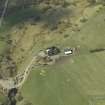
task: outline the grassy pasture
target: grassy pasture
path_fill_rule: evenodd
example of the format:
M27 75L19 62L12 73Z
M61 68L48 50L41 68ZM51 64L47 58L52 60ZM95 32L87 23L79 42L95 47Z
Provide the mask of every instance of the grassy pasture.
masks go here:
M66 46L75 46L73 47L80 45L80 55L78 56L74 56L70 58L65 59L52 66L41 68L32 71L27 81L22 89L22 93L24 97L35 105L88 105L89 103L88 95L95 94L104 94L105 88L104 82L105 76L105 72L104 67L105 63L104 62L105 56L104 52L99 53L95 54L89 54L89 49L99 48L103 48L105 45L105 38L104 34L105 32L104 28L105 26L104 21L105 13L103 10L102 13L101 13L88 21L87 23L83 25L83 28L81 28L80 32L75 33L71 33L69 29L69 27L64 34L68 34L69 36L68 38L64 38L64 36L59 34L53 33L48 37L47 35L40 38L38 43L35 43L35 47L33 48L37 51L44 47L45 48L51 45L57 45L61 47L62 48ZM18 11L12 15L15 15L13 16L9 16L8 19L6 17L7 24L0 29L0 33L3 35L5 34L1 32L4 32L8 30L13 26L24 21L35 14L34 12L42 12L36 10L36 11L29 9L30 10ZM31 31L28 33L27 31L25 36L23 39L19 45L21 46L22 48L21 43L27 43L27 40L26 40L25 41L25 37L29 37L30 35L30 39L27 38L28 39L28 43L31 42ZM4 41L0 40L0 53L1 55L3 51L6 46L6 44ZM31 26L32 30L36 30L36 27ZM0 102L2 101L4 97L0 96ZM100 105L100 102L93 102L97 104L95 105ZM16 56L20 55L19 54L16 49ZM103 100L101 105L105 104ZM23 44L23 47L28 44Z
M60 61L54 65L37 69L32 71L28 79L24 85L22 89L22 93L24 97L35 105L89 105L89 100L88 95L99 95L105 94L105 52L101 52L92 54L89 53L89 49L101 48L105 48L105 24L104 20L105 16L105 9L99 13L85 23L81 29L80 32L75 33L69 38L65 40L64 41L61 45L66 46L70 46L80 45L80 55L67 58L64 62L60 62ZM95 105L100 105L98 101ZM104 104L103 101L101 105L105 105ZM42 73L44 69L44 73L40 74ZM74 42L74 45L73 44L72 42Z

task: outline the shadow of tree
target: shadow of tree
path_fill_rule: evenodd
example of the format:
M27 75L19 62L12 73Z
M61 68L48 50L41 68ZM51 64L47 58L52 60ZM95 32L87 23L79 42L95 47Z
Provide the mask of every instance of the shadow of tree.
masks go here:
M63 7L49 8L46 10L46 8L44 9L40 9L39 7L36 7L32 8L27 8L20 10L19 8L15 10L16 11L10 14L5 17L5 21L6 25L12 26L23 22L29 21L33 24L40 22L41 22L45 23L48 27L49 28L51 29L56 27L60 21L61 19L66 17L66 18L72 14L73 14L73 13L72 9L68 9Z
M72 15L72 10L66 8L60 7L56 8L54 8L49 10L43 15L42 16L42 21L46 23L44 24L47 24L50 29L56 28L60 21L64 18L68 18L70 15L71 13Z
M99 48L91 50L90 49L90 53L95 53L105 51L105 48Z

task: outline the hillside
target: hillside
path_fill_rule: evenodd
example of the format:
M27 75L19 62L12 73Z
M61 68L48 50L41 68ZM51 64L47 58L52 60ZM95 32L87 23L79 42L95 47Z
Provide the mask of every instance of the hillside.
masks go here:
M46 65L39 67L35 67L35 61L29 75L23 86L19 88L19 92L22 96L21 95L22 100L21 101L17 101L17 105L78 105L91 105L91 103L96 105L100 105L100 104L104 105L105 101L103 99L105 86L104 83L104 58L105 56L103 51L96 53L91 53L91 51L103 49L105 44L104 40L104 36L105 30L104 31L105 24L104 26L105 18L104 20L105 14L105 8L102 4L103 2L88 0L69 0L65 2L61 0L60 2L54 1L49 3L48 1L38 4L27 6L25 3L20 12L20 8L21 4L17 4L20 6L16 6L15 1L12 5L10 2L6 16L4 17L4 21L2 26L0 29L0 72L0 78L3 80L7 80L14 77L19 73L24 72L24 71L30 63L33 57L37 55L40 51L52 46L58 46L62 52L65 48L69 47L73 48L77 48L78 50L74 55L66 57L62 57L53 64L51 65ZM99 97L99 99L95 99L95 97ZM19 100L18 96L15 97ZM14 8L14 10L11 9Z

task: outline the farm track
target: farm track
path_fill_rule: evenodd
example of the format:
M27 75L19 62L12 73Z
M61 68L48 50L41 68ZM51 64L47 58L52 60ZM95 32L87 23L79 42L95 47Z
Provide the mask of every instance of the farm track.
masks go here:
M18 73L14 78L10 78L7 80L0 80L0 84L4 90L5 89L10 90L12 88L18 88L22 87L22 86L27 78L28 78L29 73L30 75L31 68L33 64L34 60L35 62L36 56L34 56L26 68L22 73ZM61 54L60 56L60 60L62 61L58 61L58 63L62 63L66 61L69 61L67 60L71 57L66 55ZM79 56L82 54L75 54L72 56ZM35 67L38 66L38 67L41 65L35 65Z
M3 20L8 6L9 0L6 0L4 6L4 7L0 20L0 28L2 26Z
M14 78L10 78L6 80L1 80L3 79L0 80L0 84L4 90L10 90L12 88L18 88L22 87L22 86L27 78L28 78L29 73L30 75L31 68L33 64L34 60L35 62L36 56L34 56L26 68L22 73L18 73ZM68 57L66 56L61 54L60 56L64 58L64 57ZM38 66L38 67L41 65L35 65L35 67Z
M17 74L14 78L10 78L7 80L0 80L0 85L1 85L3 89L7 89L8 90L12 88L19 88L23 85L25 81L28 77L29 74L31 70L32 65L36 57L37 56L34 56L26 68L22 73ZM89 54L89 52L87 53L81 53L80 55L80 52L76 52L79 53L73 56L79 56L84 55L87 54L85 55ZM63 60L64 56L66 61L68 59L68 58L69 57L65 57L66 56L62 54L61 56L63 57L61 62L63 63L64 61L63 62L64 58ZM98 53L99 53L99 52L98 51ZM59 61L59 63L60 63L60 62ZM17 81L19 82L16 82ZM67 58L67 59L66 59L66 58Z
M18 74L13 78L9 78L8 80L0 80L0 83L3 89L10 90L12 88L17 88L21 87L27 78L31 70L32 69L30 69L36 57L33 57L29 64L23 72ZM17 81L19 82L16 82Z

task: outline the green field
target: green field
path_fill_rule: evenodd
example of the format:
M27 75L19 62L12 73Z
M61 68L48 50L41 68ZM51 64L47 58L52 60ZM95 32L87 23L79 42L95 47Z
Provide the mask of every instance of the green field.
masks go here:
M101 95L105 94L105 81L104 83L105 75L105 52L94 53L94 54L89 53L89 50L100 48L105 48L105 9L104 9L97 13L92 17L85 23L83 25L78 32L71 32L69 27L66 28L62 34L58 32L53 32L49 31L49 35L45 35L47 34L42 32L42 33L35 36L33 35L38 32L36 32L32 30L39 29L38 26L29 26L29 33L28 31L24 34L26 35L20 34L21 33L15 34L13 32L13 36L19 36L21 39L19 43L17 44L15 54L16 58L20 54L21 55L21 51L20 49L28 47L26 50L26 53L22 53L24 56L28 52L32 50L36 52L37 52L41 49L45 48L52 45L56 45L60 47L62 49L69 46L71 47L75 47L80 46L78 55L74 55L70 57L61 59L53 65L44 67L41 67L37 69L33 69L28 78L21 91L24 98L35 105L89 105L90 100L89 96L93 98L93 95ZM29 18L35 15L41 14L43 12L38 9L38 11L35 7L35 10L31 9L21 10L23 11L18 11L6 18L7 26L2 27L0 31L0 32L4 31L2 32L8 31L11 27L19 24L19 23L27 21ZM1 40L0 41L0 54L2 54L6 47L6 42ZM102 101L97 99L92 102L93 104L94 105L104 105L105 102L102 98ZM52 18L50 15L47 17L43 17L48 19L49 21L53 19L54 15L54 13ZM33 44L32 40L34 36L36 41L35 44ZM38 24L42 23L47 22L47 19L46 20L46 21L42 19L40 23ZM66 38L64 38L65 35L70 35ZM27 59L26 61L28 62L28 56L26 55ZM4 99L1 96L0 101ZM40 39L36 40L36 36ZM2 33L3 37L6 34ZM33 49L30 50L30 45ZM61 17L57 15L60 18L56 18L58 19L62 18ZM20 35L23 35L23 39L22 36ZM22 63L21 64L24 66Z
M101 95L105 94L105 52L94 53L94 54L89 53L89 49L104 48L105 48L105 20L104 22L105 16L105 9L103 10L102 10L93 17L91 18L81 27L80 32L72 33L71 34L68 30L66 33L70 34L70 37L65 40L61 44L61 46L80 46L80 51L79 55L72 56L57 62L57 63L51 66L35 69L32 71L28 79L21 90L24 97L35 105L89 105L89 100L88 96L95 95ZM105 103L100 104L97 101L95 105L104 105ZM42 76L41 73L42 71L43 73L43 69L45 71Z
M5 48L6 43L2 41L0 41L0 54L2 54Z
M0 92L0 104L4 103L6 101L6 97L2 94Z

